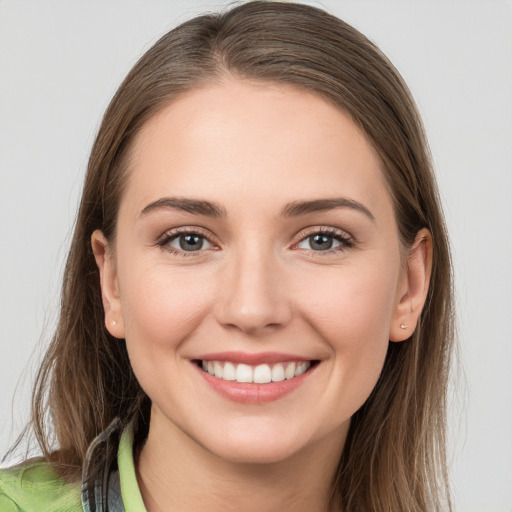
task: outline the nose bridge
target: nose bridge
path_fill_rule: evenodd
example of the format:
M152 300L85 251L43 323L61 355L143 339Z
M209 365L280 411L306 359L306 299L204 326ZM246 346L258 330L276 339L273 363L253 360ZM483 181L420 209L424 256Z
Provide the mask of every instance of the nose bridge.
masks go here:
M218 320L222 325L236 327L246 333L255 335L260 334L284 325L291 319L291 309L286 292L285 279L282 264L272 247L261 243L256 240L249 240L232 250L219 277L219 289Z

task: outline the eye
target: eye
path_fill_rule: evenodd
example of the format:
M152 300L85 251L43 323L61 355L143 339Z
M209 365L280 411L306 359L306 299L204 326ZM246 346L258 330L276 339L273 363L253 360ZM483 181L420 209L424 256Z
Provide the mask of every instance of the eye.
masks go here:
M174 253L184 255L184 253L191 253L213 248L213 244L202 234L195 232L179 232L177 233L172 233L162 239L159 243L160 246Z
M318 252L330 252L344 249L352 246L352 244L349 236L337 231L323 231L323 230L308 235L299 242L296 246L298 248Z

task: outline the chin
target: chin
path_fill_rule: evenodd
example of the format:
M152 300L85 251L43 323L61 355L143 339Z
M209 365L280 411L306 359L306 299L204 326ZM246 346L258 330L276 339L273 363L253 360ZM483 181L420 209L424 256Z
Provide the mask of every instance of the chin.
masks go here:
M298 432L292 432L284 425L271 422L259 422L252 417L251 425L239 425L233 428L224 429L215 437L210 436L201 443L213 454L229 462L243 464L275 464L288 459L301 451L309 444L315 442Z
M283 439L274 441L270 440L259 442L230 443L229 445L218 446L213 450L214 454L223 459L232 463L241 464L276 464L288 459L298 452L303 447L296 447L287 445L283 445Z

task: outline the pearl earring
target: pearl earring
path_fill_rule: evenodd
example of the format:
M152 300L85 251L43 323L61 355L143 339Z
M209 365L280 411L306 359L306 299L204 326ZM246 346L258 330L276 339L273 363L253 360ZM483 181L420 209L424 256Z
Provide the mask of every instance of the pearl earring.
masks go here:
M406 329L407 327L403 322L400 326L401 329Z
M114 320L112 320L112 325L116 325L116 321Z

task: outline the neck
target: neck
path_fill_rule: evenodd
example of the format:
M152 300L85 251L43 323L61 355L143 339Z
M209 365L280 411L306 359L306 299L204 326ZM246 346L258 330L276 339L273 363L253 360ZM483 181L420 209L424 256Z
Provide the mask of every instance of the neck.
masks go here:
M337 509L331 505L331 495L332 483L346 435L347 426L344 430L304 448L284 460L265 464L232 462L219 457L201 446L173 424L164 425L152 422L147 441L140 452L136 465L138 481L147 512L179 512L193 510L208 510L212 512L226 512L243 510L247 512L279 512L289 510L296 512L332 512Z

